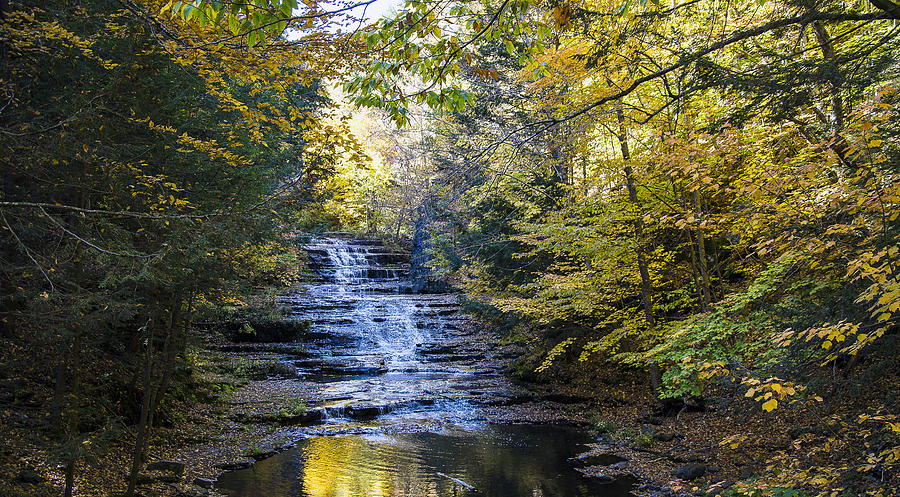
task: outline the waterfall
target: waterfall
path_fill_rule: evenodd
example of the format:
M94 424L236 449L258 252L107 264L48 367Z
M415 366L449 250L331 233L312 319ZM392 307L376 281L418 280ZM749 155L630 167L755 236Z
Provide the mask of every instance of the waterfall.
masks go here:
M401 286L407 284L410 256L372 240L334 237L314 239L304 247L319 278L302 292L285 297L284 301L293 309L293 318L311 321L310 339L305 344L313 358L298 362L298 378L319 384L318 396L327 400L318 407L326 424L390 418L440 412L468 413L464 391L446 392L450 384L463 373L447 366L455 356L449 352L443 354L429 345L423 354L423 345L442 343L458 331L458 306L452 294L414 295L400 292Z

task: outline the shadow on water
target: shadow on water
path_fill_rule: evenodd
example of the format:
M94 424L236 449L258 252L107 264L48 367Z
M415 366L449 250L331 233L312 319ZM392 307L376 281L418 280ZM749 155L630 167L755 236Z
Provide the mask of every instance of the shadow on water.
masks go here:
M221 475L216 485L217 490L234 497L429 497L471 496L500 497L623 497L628 495L633 483L625 478L606 484L581 476L567 459L584 450L583 444L591 441L583 432L562 427L525 425L521 426L490 426L471 431L365 436L314 437L301 441L294 449L254 464L251 468ZM454 478L474 487L476 491L468 490Z

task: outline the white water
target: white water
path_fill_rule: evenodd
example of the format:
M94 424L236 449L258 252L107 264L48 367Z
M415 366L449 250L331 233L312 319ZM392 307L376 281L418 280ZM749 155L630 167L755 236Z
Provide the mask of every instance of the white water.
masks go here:
M310 253L322 281L284 300L292 306L294 318L311 320L314 339L307 345L315 359L299 365L298 370L301 379L320 382L319 397L333 400L320 406L329 422L341 422L351 418L366 420L377 417L380 423L411 418L450 419L471 411L464 389L454 389L452 385L472 371L429 361L420 354L422 344L441 343L458 331L457 305L452 295L411 295L398 293L408 270L408 258L394 252L377 243L330 238L317 240L305 247ZM391 413L391 420L382 416Z

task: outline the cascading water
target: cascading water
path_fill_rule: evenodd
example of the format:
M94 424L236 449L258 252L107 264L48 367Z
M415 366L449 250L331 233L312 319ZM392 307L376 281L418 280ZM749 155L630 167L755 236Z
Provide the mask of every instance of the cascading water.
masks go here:
M458 330L457 305L450 295L412 295L399 293L408 269L408 256L391 250L374 241L328 238L316 240L305 247L310 255L321 281L308 287L305 292L285 298L285 302L293 307L293 318L311 320L315 338L307 345L315 359L298 364L299 377L320 382L320 397L331 400L319 407L328 422L341 422L350 419L369 421L389 412L394 414L391 419L381 419L379 424L398 422L417 417L428 417L433 422L441 422L467 411L465 391L451 388L452 383L468 372L449 368L428 361L420 352L423 343L439 342Z

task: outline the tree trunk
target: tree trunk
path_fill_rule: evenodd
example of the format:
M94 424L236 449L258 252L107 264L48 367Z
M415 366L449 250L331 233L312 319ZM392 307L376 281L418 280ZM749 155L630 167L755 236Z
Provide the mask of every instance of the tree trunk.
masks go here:
M643 225L643 219L638 215L635 220L635 236L637 241L636 248L637 263L641 281L641 296L645 318L649 327L655 326L655 316L653 310L651 297L652 287L642 245ZM629 163L631 159L628 145L624 114L620 103L616 111L619 128L618 139L620 146L624 164L623 168L630 202L637 208L639 204L633 177L633 171ZM650 382L654 392L658 394L661 382L659 365L653 362L650 366Z
M697 239L697 249L699 261L698 260L702 286L701 297L701 311L705 313L709 311L710 303L710 282L706 254L705 242L702 228L698 227L696 231ZM695 212L697 216L701 216L701 205L698 190L695 189L692 193Z
M700 281L698 264L696 252L694 249L694 241L689 230L685 230L685 236L688 241L687 247L690 254L691 262L691 275L697 294L698 301L700 304L700 311L705 312L703 308L703 293Z
M652 307L650 278L642 246L643 220L638 215L634 223L637 242L636 252L638 269L641 277L641 295L645 317L649 326L655 326L655 318ZM630 202L637 208L638 200L633 180L633 171L629 163L631 159L627 140L627 136L624 118L624 113L620 105L617 109L617 117L619 128L618 138L624 163L623 168Z
M142 459L143 449L147 433L147 426L148 422L151 398L151 388L152 344L153 340L152 323L148 322L145 327L148 331L148 337L146 342L144 376L143 381L143 398L137 433L132 458L132 465L129 477L128 485L125 493L125 497L133 497L138 474L143 463Z
M76 463L76 458L72 457L67 463L65 469L65 480L64 497L72 497L73 493L74 482L74 478Z
M57 362L55 372L54 392L51 407L51 423L55 430L60 433L62 432L62 424L61 414L62 406L66 385L66 346L65 341L60 341Z
M832 78L829 82L829 88L832 110L833 125L835 132L839 132L844 127L844 115L842 98L840 94L841 90L840 85L836 78ZM821 48L823 59L827 64L832 65L835 58L835 53L830 36L823 24L819 21L813 21L811 25L816 38Z
M828 82L828 90L831 107L831 121L820 111L815 112L821 122L831 129L831 135L828 139L829 146L840 158L843 162L849 164L851 147L847 142L842 133L845 119L840 84L837 76L832 76ZM836 57L832 40L824 25L819 21L813 21L811 26L822 53L823 60L827 65L831 65L833 70L828 72L837 73L837 66L834 62Z

